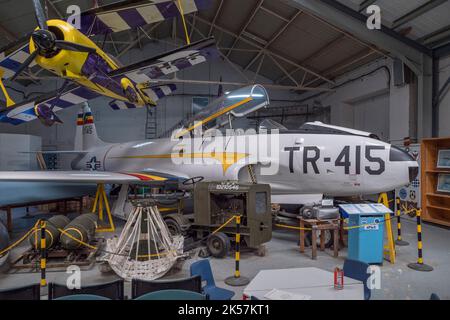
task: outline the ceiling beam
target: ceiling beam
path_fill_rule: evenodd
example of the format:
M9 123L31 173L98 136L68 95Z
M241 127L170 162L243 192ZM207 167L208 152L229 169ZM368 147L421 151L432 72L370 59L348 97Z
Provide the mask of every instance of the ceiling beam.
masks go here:
M330 75L337 72L341 70L343 70L351 66L372 55L376 54L377 53L369 49L365 49L356 54L349 57L335 65L334 65L323 71L322 72L323 74ZM305 84L307 86L311 85L315 83L321 79L314 79Z
M417 73L422 73L424 63L423 54L430 58L432 50L410 39L400 35L396 32L384 26L379 30L369 30L366 25L367 21L367 17L336 1L332 0L280 0L292 6L305 11L324 20L338 28L347 32L358 38L389 52L399 58L413 70Z
M282 26L271 38L266 44L263 49L266 49L281 36L284 32L295 20L295 19L303 12L299 10L293 15L291 19ZM244 68L244 70L248 70L249 67L259 58L262 53L262 51L260 51Z
M276 59L274 59L269 53L268 55L271 59L282 72L298 87L302 86L287 72L287 71L284 67L280 65Z
M447 2L449 0L431 0L426 3L418 7L402 16L394 21L392 25L392 29L395 29L426 13L443 4Z
M0 25L0 31L2 31L5 35L8 40L12 41L17 39L17 35L16 37L11 31L1 24Z
M217 81L205 80L183 79L174 78L169 79L153 79L149 82L154 83L183 83L203 85L227 85L241 87L248 86L250 83L238 82ZM332 89L319 87L306 87L290 86L278 85L269 83L265 83L261 86L268 88L286 90L294 90L313 91L326 92L333 91Z
M224 4L224 0L221 0L219 4L219 5L218 9L217 9L208 33L208 37L211 37L213 30L215 26L216 21L221 11L223 4Z
M157 23L149 26L147 30L146 29L144 26L142 29L142 34L141 34L133 41L126 47L122 50L120 52L116 57L116 58L120 58L122 56L127 52L136 46L141 39L148 36L149 33L156 28L163 22L161 21Z
M269 9L263 6L261 6L260 9L286 22L289 22L289 19L284 17Z
M242 35L250 24L262 5L264 1L265 0L259 0L258 4L257 5L253 10L250 16L246 19L246 23L245 24L241 29L241 30L238 35L234 40L232 46L231 44L231 48L234 48L237 43L240 39ZM226 55L228 58L232 51L231 50L226 53Z
M365 9L371 5L375 4L377 0L365 0L360 4L359 9L358 11L361 12L365 10Z
M321 56L325 53L327 52L337 44L341 42L346 36L343 33L336 38L330 42L320 48L304 59L300 62L301 66L306 64L311 60L315 58L317 58ZM296 68L289 72L290 77L291 76L292 76L301 69L297 68ZM288 77L285 76L280 78L276 81L276 83L280 83Z
M420 38L418 41L430 46L431 47L435 46L436 44L439 45L439 44L442 40L443 39L450 36L450 26L446 26L444 27L424 36L425 37Z
M256 43L245 38L241 38L241 40L254 47L260 49L264 50L266 54L270 54L275 57L284 61L307 72L320 78L329 83L334 84L334 82L326 77L318 73L311 69L301 65L298 63L293 61L289 58L283 56L279 54L272 52L267 49L263 49L263 47ZM231 31L223 27L216 24L216 28L224 33L236 38L238 35ZM198 16L197 20L211 26L211 22Z

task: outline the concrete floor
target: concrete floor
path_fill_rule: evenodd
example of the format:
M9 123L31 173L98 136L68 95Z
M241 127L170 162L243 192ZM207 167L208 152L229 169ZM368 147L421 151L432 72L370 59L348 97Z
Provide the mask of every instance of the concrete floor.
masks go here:
M424 253L425 263L433 266L435 270L429 273L415 271L408 268L406 264L416 261L417 257L415 223L413 219L406 218L403 224L403 238L411 244L405 247L398 247L397 263L393 265L386 261L382 267L382 289L372 291L372 299L428 299L432 292L436 293L443 299L450 299L450 278L448 274L450 266L450 243L448 239L450 230L427 224L423 225ZM241 265L241 274L251 279L261 270L271 269L307 267L317 267L331 272L336 266L342 266L346 255L346 249L340 250L340 256L337 260L331 256L331 252L319 252L317 261L311 261L308 248L305 254L300 254L297 245L298 236L296 232L288 231L275 231L272 239L267 245L267 254L263 257L259 257L250 252L242 252ZM217 285L237 292L234 299L241 299L244 287L240 288L230 287L224 284L224 279L233 274L234 261L232 256L222 259L210 259ZM9 273L0 275L0 288L5 289L39 282L39 273ZM82 285L106 282L119 278L113 273L102 274L95 265L91 270L82 271ZM196 258L186 260L178 265L166 278L175 278L187 276L189 272L189 266ZM16 218L14 237L18 237L33 225L35 219ZM64 284L69 275L64 272L48 272L48 280ZM26 242L12 252L13 257L24 251L27 247ZM130 283L125 284L125 294L130 297ZM105 238L111 234L104 234ZM43 289L44 300L46 294Z

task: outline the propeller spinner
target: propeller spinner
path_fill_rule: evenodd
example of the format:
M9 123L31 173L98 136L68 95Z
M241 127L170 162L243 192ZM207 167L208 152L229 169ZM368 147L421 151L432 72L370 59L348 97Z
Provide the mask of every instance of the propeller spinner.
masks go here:
M39 27L39 28L32 33L31 38L36 46L36 50L24 62L11 79L13 81L31 64L38 55L46 57L50 57L56 54L61 50L68 50L78 52L92 53L97 52L95 48L90 47L67 41L57 39L56 35L48 28L46 15L43 8L40 0L33 0L35 10L35 14Z

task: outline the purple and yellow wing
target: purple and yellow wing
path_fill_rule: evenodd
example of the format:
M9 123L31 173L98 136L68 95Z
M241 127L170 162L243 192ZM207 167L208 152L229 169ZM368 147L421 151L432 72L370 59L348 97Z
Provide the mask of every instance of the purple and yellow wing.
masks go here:
M81 13L81 27L80 31L89 36L93 35L118 32L143 26L149 24L151 24L176 17L181 14L178 5L178 1L170 0L155 0L144 2L141 0L129 2L125 5L112 4ZM181 0L183 14L187 14L208 8L212 2L211 0ZM70 18L67 22L71 22Z
M9 124L17 125L37 119L35 112L35 106L43 104L54 107L53 111L55 112L73 106L100 96L100 95L82 87L72 86L65 91L59 98L56 97L58 93L57 91L34 99L19 103L11 107L0 110L0 122L11 123Z

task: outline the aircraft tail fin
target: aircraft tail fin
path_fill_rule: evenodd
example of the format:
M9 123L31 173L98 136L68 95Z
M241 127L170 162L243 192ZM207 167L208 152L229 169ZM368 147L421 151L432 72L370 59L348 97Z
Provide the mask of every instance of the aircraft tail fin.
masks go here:
M84 101L82 108L78 114L77 119L77 123L75 139L75 143L74 150L87 150L104 143L99 139L91 110L88 103Z

